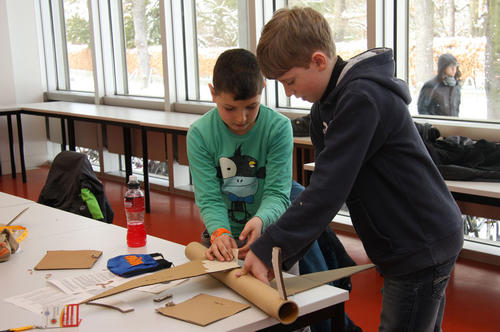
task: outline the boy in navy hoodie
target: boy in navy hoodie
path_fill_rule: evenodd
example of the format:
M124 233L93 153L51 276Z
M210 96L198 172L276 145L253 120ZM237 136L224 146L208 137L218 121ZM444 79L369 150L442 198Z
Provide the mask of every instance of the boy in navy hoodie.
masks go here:
M279 9L264 27L257 49L257 58L263 74L282 83L287 96L294 96L312 102L310 135L315 149L315 168L309 185L293 203L291 207L252 244L240 274L250 273L266 283L271 275L271 252L273 246L281 247L284 269L301 258L346 201L353 225L368 255L384 278L380 331L440 331L445 302L445 290L453 267L463 243L463 226L460 212L442 177L430 157L415 127L407 107L410 97L407 84L394 76L395 65L392 50L385 48L371 49L346 61L337 56L329 25L322 15L310 8Z

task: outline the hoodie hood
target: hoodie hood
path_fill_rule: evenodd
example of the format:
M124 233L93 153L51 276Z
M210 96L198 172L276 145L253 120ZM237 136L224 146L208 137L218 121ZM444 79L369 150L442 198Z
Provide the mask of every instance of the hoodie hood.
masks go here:
M394 76L395 63L392 50L388 48L375 48L362 53L348 60L339 77L335 91L341 91L345 85L352 81L359 79L363 79L370 80L390 90L399 96L408 104L411 102L411 98L407 83L400 79Z
M443 54L439 56L438 61L438 75L441 76L444 71L448 66L452 65L457 66L458 64L457 60L453 55L449 54Z

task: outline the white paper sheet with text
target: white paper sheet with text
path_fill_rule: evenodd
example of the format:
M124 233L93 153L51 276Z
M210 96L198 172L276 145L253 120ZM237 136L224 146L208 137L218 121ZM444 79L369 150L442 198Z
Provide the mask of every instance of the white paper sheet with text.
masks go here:
M67 294L55 287L50 286L38 289L22 294L5 299L5 301L38 314L42 313L43 308L64 304L70 304L79 303L93 295L89 293L71 294Z

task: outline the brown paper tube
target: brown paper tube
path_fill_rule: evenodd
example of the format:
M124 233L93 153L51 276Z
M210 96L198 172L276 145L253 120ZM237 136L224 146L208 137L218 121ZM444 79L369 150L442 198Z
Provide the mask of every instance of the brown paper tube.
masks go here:
M298 307L295 302L288 300L282 300L276 290L250 275L245 275L238 277L234 274L240 269L235 269L228 272L218 272L209 274L233 290L258 307L270 316L278 320L284 324L290 324L294 322L298 316ZM206 248L197 242L192 242L185 248L185 256L191 260L201 259L205 257Z

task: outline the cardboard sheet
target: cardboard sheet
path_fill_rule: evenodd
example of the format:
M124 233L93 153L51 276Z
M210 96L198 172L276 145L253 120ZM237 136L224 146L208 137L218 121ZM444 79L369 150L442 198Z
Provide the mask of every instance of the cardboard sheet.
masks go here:
M349 267L330 270L318 272L287 278L284 279L286 294L289 296L314 288L330 282L344 278L365 270L375 267L374 263ZM274 279L271 284L271 286L276 289L276 283Z
M103 292L83 302L87 302L119 293L131 289L143 286L181 279L188 278L218 271L222 271L239 267L236 256L233 262L224 262L210 261L207 266L207 261L203 259L194 260L190 262L174 267L158 271L154 273L138 278L131 280L109 290Z
M200 294L184 302L176 304L172 306L167 306L157 309L157 311L164 315L192 323L202 326L205 326L219 320L235 314L250 307L250 305L218 297L205 294Z
M60 250L58 251L47 251L46 255L42 259L34 268L36 270L67 269L88 269L92 267L97 260L102 254L102 251L92 250Z

